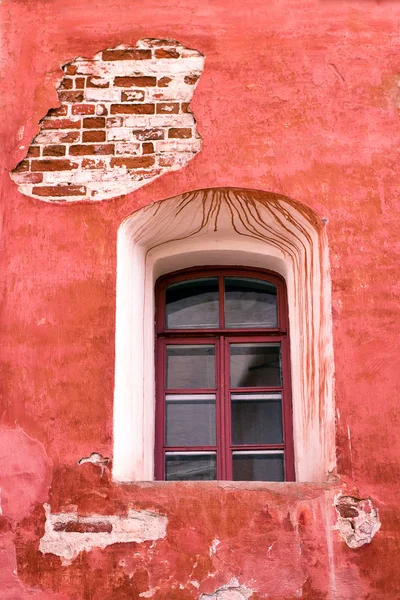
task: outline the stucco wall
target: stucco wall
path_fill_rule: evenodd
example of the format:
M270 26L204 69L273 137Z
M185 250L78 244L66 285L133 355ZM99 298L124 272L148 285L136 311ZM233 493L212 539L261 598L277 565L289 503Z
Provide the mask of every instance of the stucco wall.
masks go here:
M153 598L157 600L233 599L390 600L400 597L400 585L396 559L400 547L398 514L399 492L398 262L400 225L398 196L400 5L396 2L301 0L250 1L194 0L133 3L129 0L87 2L4 0L2 7L3 24L1 150L2 154L0 272L1 281L2 373L0 584L2 600L33 598L44 600ZM306 205L325 219L330 250L336 383L337 471L323 484L140 484L119 486L111 483L109 469L77 461L95 451L112 458L112 428L115 333L116 241L119 224L139 207L198 188L238 187L278 193ZM166 174L131 194L96 203L50 204L20 194L8 173L21 161L47 110L58 105L56 88L62 75L61 64L122 44L133 45L142 38L172 38L204 55L206 63L191 103L203 149L182 169ZM383 525L370 544L351 550L338 531L334 495L340 492L358 498L371 498ZM73 536L96 536L96 543L74 557L45 552L67 533ZM45 543L45 532L58 538ZM138 525L134 511L144 511Z

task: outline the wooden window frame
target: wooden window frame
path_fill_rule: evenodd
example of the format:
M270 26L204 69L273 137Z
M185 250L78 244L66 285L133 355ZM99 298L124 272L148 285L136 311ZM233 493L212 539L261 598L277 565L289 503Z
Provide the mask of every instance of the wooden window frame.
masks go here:
M286 284L283 278L277 273L261 269L223 266L192 268L171 273L160 278L156 284L156 402L155 425L155 480L165 480L165 452L206 452L215 451L217 456L217 480L232 480L232 452L236 450L244 451L277 450L284 450L284 465L285 481L295 481L292 404L291 395L289 331ZM169 447L165 445L165 393L216 393L216 446ZM282 393L282 412L283 444L231 445L231 426L230 393L243 393L245 389L249 393L257 391ZM277 304L278 324L276 328L224 328L224 277L242 277L259 279L273 283L277 290ZM219 327L211 329L206 328L190 329L166 329L166 289L171 284L206 277L219 277ZM282 385L273 387L231 388L229 381L229 344L233 342L244 342L253 343L278 342L281 346ZM216 344L216 388L167 390L166 385L165 345L182 344L182 340L188 344Z

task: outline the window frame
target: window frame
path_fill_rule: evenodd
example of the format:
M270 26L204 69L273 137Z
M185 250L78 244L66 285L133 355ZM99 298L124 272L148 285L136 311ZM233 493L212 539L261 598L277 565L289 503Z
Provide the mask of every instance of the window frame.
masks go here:
M217 480L232 480L232 451L249 451L269 450L284 449L284 481L295 481L292 398L291 393L290 356L288 310L286 285L283 277L272 271L249 267L214 266L185 269L170 273L159 278L155 287L156 308L155 329L156 363L155 450L155 480L165 480L165 452L170 451L190 452L195 451L215 451L217 473L224 475ZM188 344L215 344L216 368L216 389L179 389L180 393L216 393L216 444L212 446L170 447L165 451L165 404L166 384L165 345L170 344L180 344L184 340ZM231 388L229 380L229 344L238 342L259 343L280 342L281 348L282 386L268 386L267 393L276 391L282 393L282 420L283 444L232 445L231 428L230 393L239 393L257 391L265 393L265 388ZM259 279L275 284L277 292L277 328L224 328L224 277L241 277ZM219 277L219 328L166 329L166 290L169 285L203 277ZM169 394L174 393L178 390L167 389Z

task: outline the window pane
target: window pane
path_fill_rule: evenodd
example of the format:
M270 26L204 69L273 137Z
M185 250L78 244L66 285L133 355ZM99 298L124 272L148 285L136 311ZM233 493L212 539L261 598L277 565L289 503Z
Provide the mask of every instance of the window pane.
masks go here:
M233 452L233 481L284 481L284 456L283 452L263 452Z
M232 394L231 398L232 432L232 444L283 444L281 394L256 394Z
M231 387L250 387L281 386L280 344L276 343L241 343L239 344L230 344L230 370Z
M200 388L215 388L215 345L167 345L167 379L166 384L168 389L176 389L181 388L185 389Z
M216 441L215 433L216 429L215 394L196 394L174 395L168 394L166 397L166 446L198 446L215 445Z
M234 327L241 328L272 328L277 327L278 323L277 316L277 290L275 285L269 282L257 279L234 277L225 277L225 327L230 328Z
M165 474L166 480L216 480L216 457L215 453L193 453L188 454L166 453Z
M199 328L215 328L219 326L219 310L218 277L212 278L204 278L185 281L170 285L166 288L166 328L184 329Z

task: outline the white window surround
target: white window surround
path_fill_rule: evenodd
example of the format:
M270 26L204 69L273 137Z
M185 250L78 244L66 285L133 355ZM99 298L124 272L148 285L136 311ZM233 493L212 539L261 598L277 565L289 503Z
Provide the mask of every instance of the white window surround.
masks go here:
M117 245L116 369L115 374L113 479L120 482L154 480L154 420L155 398L154 331L154 285L160 275L188 267L212 265L236 265L268 269L283 275L287 285L289 310L294 437L296 480L302 482L323 482L335 466L335 447L333 381L333 354L331 312L331 298L327 238L324 224L310 209L283 196L253 190L217 188L209 190L201 190L148 205L129 216L120 226Z

